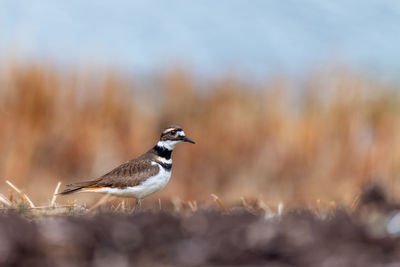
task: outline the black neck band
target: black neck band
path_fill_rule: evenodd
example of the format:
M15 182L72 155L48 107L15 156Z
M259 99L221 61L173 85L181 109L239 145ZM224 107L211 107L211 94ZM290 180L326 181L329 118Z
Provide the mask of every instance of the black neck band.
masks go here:
M161 146L156 145L153 149L157 155L164 158L168 160L169 158L170 160L171 156L172 150L169 150L163 147L159 147Z
M172 167L172 164L167 163L157 162L159 164L165 169L168 171L170 171Z

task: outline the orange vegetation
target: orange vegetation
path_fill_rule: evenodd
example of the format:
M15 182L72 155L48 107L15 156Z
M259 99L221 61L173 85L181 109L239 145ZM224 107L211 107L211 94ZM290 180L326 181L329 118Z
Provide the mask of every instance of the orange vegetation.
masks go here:
M372 179L379 180L389 187L391 196L400 195L400 185L397 178L400 169L400 98L392 85L382 84L347 71L335 71L316 73L299 81L282 76L270 77L263 83L256 83L232 76L206 82L200 81L184 71L176 70L138 80L115 70L104 71L90 70L70 71L43 65L9 63L2 66L0 78L0 192L6 193L7 188L3 181L8 179L26 191L34 202L48 201L58 180L65 184L97 177L119 164L144 152L155 144L161 128L171 123L181 125L188 136L196 141L196 145L180 144L174 153L173 177L167 187L155 195L152 199L178 197L185 200L212 200L210 194L215 193L225 202L238 201L242 198L260 198L267 203L283 202L287 205L302 205L320 200L350 204L363 184Z

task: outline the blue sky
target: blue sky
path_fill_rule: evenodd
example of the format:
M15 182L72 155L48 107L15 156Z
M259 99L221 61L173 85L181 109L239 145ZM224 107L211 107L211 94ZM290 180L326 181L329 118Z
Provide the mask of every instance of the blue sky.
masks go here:
M64 1L44 0L40 1L0 0L0 58L7 59L10 55L22 59L51 60L61 65L72 66L78 64L93 63L106 66L112 65L142 73L150 73L179 63L199 73L212 74L229 71L254 74L264 74L279 71L302 73L326 63L344 64L356 69L380 75L398 75L400 68L400 0L353 1L290 0L284 1L253 0L187 1L179 0L121 1L80 1L76 0Z

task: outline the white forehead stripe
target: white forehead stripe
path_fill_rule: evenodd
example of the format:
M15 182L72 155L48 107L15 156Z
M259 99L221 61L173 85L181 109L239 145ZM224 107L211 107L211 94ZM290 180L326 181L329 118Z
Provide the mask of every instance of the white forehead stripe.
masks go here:
M185 136L185 134L183 130L180 130L178 133L179 136Z

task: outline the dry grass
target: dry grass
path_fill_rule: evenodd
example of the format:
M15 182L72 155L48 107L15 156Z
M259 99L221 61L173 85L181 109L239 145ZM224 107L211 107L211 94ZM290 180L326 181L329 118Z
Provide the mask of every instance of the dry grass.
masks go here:
M158 199L158 209L154 207L147 207L136 210L134 201L128 202L120 198L114 197L110 195L103 195L95 204L90 207L81 204L73 203L65 205L56 202L61 182L57 184L50 202L46 205L36 206L30 199L28 195L9 181L5 182L11 189L8 197L0 193L0 202L4 207L0 209L6 213L16 211L25 217L38 218L51 215L92 215L97 213L110 212L114 214L135 214L149 211L150 210L163 213L171 213L180 216L192 215L198 212L205 212L216 211L223 214L234 214L240 212L244 212L263 216L267 219L278 218L282 216L283 207L281 203L277 206L277 211L273 212L262 200L252 201L248 202L245 198L241 198L242 203L236 203L228 208L218 196L211 194L212 199L215 201L215 205L205 202L201 203L199 208L197 201L183 201L175 196L172 200L165 200ZM309 209L322 218L332 211L332 209L321 210L319 206L316 208ZM12 192L17 192L17 197L14 196Z
M166 188L145 202L160 206L159 199L179 198L194 211L202 201L215 206L210 194L214 193L225 207L240 201L240 196L249 201L261 201L276 208L280 202L289 207L312 205L320 198L320 205L335 206L338 202L350 206L362 185L372 179L379 180L389 188L389 195L393 197L400 194L400 185L397 181L400 165L400 98L393 89L397 86L381 84L347 71L334 71L310 75L301 82L282 77L272 78L259 85L233 77L227 77L201 84L187 72L176 70L140 83L117 71L66 71L43 65L10 63L2 66L0 84L0 193L7 194L6 180L23 189L35 203L50 203L57 182L69 183L98 176L120 163L136 156L150 148L156 141L160 129L171 122L183 126L188 136L197 141L197 145L180 145L174 153L174 168L172 180ZM81 195L56 200L61 203L70 203L76 200L86 202L94 197Z

